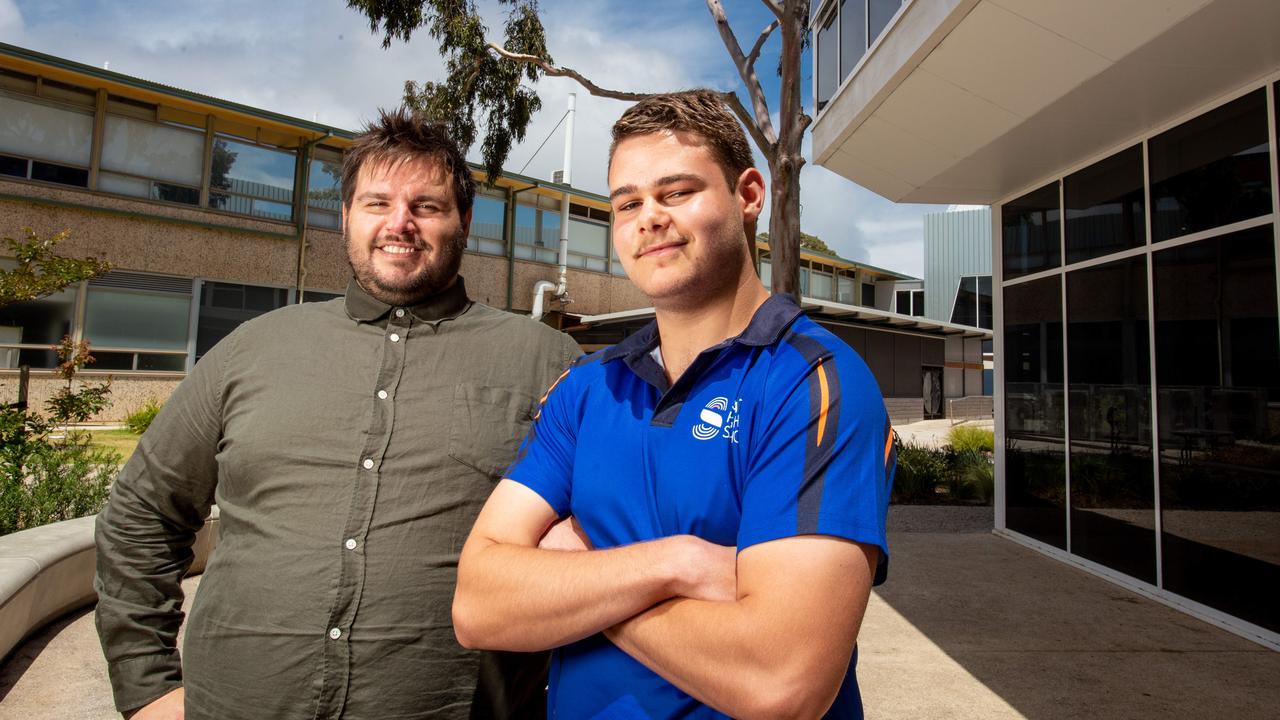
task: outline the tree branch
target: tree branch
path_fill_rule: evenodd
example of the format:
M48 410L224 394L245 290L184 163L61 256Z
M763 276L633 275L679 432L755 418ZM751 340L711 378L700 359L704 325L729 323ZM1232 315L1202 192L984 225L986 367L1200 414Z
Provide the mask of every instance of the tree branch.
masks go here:
M775 151L776 143L766 136L756 124L750 113L735 92L729 91L722 94L724 101L740 120L757 146L767 158Z
M749 63L729 25L725 12L720 0L706 0L707 7L712 15L723 42L737 68L752 101L754 112L754 119L750 121L743 119L749 130L754 127L756 131L750 132L762 151L768 154L777 139L762 87L753 67L753 61ZM757 45L763 44L758 38ZM766 140L762 143L761 136Z
M782 19L784 11L784 7L774 0L762 0L763 4L780 20Z
M536 65L542 70L545 75L556 77L569 77L578 83L592 95L626 101L638 101L655 95L655 93L639 93L618 91L600 87L571 68L556 66L537 56L511 52L491 41L486 46L500 56L509 60Z
M763 46L767 39L780 24L780 20L773 20L761 33L746 58L746 63L754 70L754 63L758 58Z

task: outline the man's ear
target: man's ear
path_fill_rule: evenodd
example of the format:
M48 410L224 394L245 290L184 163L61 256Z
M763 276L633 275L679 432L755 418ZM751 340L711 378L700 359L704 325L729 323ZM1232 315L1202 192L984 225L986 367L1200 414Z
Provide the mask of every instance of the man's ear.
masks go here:
M470 226L472 219L474 206L461 216L460 222L463 232L464 237L470 237Z
M737 198L741 205L744 217L744 222L754 222L762 212L766 197L767 190L762 173L757 169L753 167L744 170L738 179L736 191Z

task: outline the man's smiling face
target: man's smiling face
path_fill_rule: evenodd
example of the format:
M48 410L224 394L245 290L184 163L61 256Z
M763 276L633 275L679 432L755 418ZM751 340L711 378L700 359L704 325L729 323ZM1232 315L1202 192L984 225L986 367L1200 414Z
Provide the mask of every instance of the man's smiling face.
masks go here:
M429 158L417 157L401 160L373 160L360 168L351 205L344 208L343 226L349 262L361 287L376 299L391 305L412 305L452 285L459 269L470 220L469 211L465 216L459 213L450 175L441 163Z

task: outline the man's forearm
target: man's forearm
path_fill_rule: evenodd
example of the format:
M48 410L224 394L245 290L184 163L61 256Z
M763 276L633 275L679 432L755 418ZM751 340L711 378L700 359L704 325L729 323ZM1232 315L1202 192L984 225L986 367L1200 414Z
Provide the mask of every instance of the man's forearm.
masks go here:
M694 593L713 546L695 538L680 536L616 548L578 552L547 550L483 540L468 543L460 561L457 592L453 606L454 626L460 643L467 647L522 651L535 651L558 647L593 634L675 595Z

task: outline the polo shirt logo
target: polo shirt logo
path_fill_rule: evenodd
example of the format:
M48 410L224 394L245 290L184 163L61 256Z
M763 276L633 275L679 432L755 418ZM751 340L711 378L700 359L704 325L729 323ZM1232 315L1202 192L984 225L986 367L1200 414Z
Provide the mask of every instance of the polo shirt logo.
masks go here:
M737 434L740 423L739 405L740 399L734 401L731 408L727 397L715 397L700 411L699 418L700 422L692 426L692 435L699 440L709 440L716 437L722 437L728 439L732 444L737 444Z

